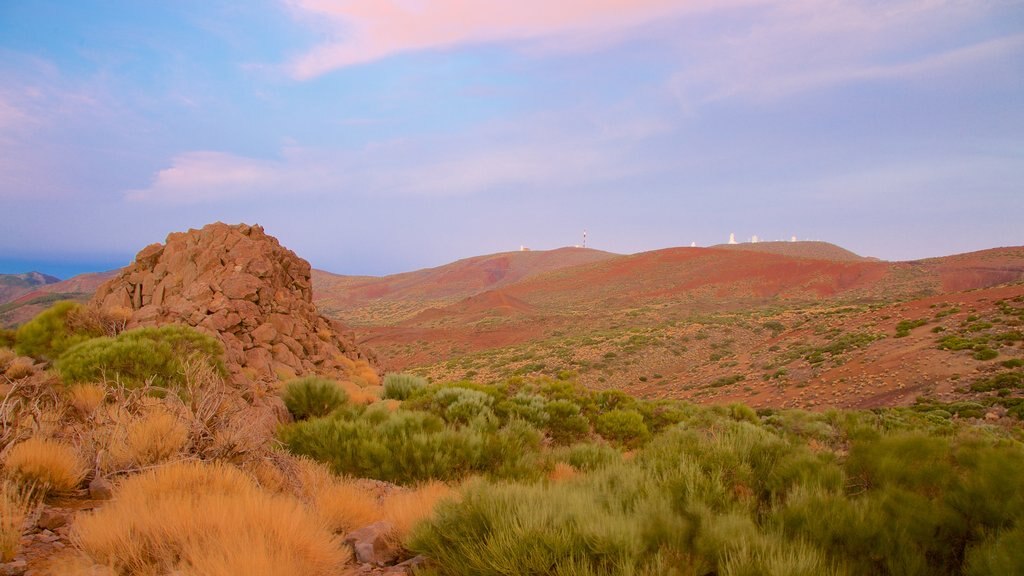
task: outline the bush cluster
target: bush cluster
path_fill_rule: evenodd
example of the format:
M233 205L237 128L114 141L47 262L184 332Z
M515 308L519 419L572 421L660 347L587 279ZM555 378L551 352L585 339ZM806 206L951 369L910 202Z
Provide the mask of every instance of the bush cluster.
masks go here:
M289 381L285 386L283 393L283 400L289 411L295 419L300 420L312 417L321 417L329 414L346 403L349 398L348 394L338 382L329 379L313 376L309 376Z
M180 388L184 383L183 363L190 360L206 362L220 372L224 373L221 345L216 339L186 326L170 325L156 328L142 328L126 331L115 337L100 337L87 340L68 348L57 360L56 367L66 383L106 381L118 381L127 387L137 387L147 383L157 387L172 389Z
M1019 444L971 433L947 434L917 415L776 413L764 424L733 420L723 411L707 410L655 437L633 460L611 459L569 483L474 483L459 500L442 504L435 517L413 533L412 548L437 560L440 574L859 574L1012 574L1021 567L1024 502L1024 451ZM849 446L848 457L820 446ZM581 455L594 451L580 446L571 449Z
M400 373L390 373L385 376L383 383L385 399L406 400L413 396L413 395L427 386L427 379L415 375Z
M449 424L437 415L420 411L389 411L382 404L368 407L354 406L341 408L328 417L300 422L281 428L280 438L292 453L309 456L328 465L337 473L408 484L434 479L445 480L461 478L471 474L482 473L498 478L528 478L537 476L543 471L538 467L541 435L523 422L512 422L499 428L493 420L477 418L464 425Z
M82 321L85 316L85 311L81 305L67 300L55 304L18 328L15 338L16 349L19 354L43 360L55 360L71 347L95 337L103 335L103 330L97 325Z

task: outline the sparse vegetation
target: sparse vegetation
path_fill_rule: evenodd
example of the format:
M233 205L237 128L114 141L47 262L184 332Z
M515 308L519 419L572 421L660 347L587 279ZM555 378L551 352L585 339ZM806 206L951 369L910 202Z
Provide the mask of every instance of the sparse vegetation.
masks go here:
M422 389L427 385L427 380L422 377L409 374L397 373L391 373L386 375L383 382L384 390L384 398L399 400L406 400Z
M335 381L324 378L310 376L292 380L286 384L283 394L284 403L294 418L301 420L309 418L326 416L343 405L348 401L348 393Z
M223 372L221 345L218 341L189 327L177 325L170 325L157 328L140 328L124 332L115 337L99 337L84 341L67 349L56 362L56 367L66 383L94 382L105 381L118 382L129 387L138 387L146 384L165 389L180 390L184 383L183 361L197 359L207 363Z
M42 492L66 492L76 489L84 478L86 472L84 463L72 446L46 439L34 437L13 446L8 453L4 464L7 473L23 486L34 486Z
M133 476L119 486L117 499L76 521L74 541L93 562L113 568L118 574L161 574L184 568L192 573L225 576L240 574L293 574L332 576L342 571L351 556L333 534L295 498L263 491L241 472L229 465L197 463L173 464Z

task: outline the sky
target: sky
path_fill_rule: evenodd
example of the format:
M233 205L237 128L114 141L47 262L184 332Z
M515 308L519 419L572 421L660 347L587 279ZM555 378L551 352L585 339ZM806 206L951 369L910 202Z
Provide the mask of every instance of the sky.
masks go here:
M144 245L213 221L257 223L316 267L342 274L388 274L444 264L463 257L528 247L542 249L578 244L585 229L590 247L623 253L749 238L827 240L867 256L904 260L1024 243L1024 0L298 0L64 1L0 2L0 273L38 270L61 276L125 266Z

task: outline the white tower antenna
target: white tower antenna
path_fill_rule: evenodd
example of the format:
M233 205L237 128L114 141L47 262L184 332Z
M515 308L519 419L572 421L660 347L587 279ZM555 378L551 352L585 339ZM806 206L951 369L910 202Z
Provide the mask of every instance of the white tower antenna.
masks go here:
M585 248L586 248L587 244L587 231L588 230L584 229L583 234L583 240L582 247Z

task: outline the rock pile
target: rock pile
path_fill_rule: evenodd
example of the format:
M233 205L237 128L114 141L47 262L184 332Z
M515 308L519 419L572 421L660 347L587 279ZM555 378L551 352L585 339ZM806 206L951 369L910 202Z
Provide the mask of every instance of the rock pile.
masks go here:
M99 288L93 298L93 304L107 310L131 310L127 327L183 323L215 336L223 343L227 364L235 382L270 381L312 374L351 379L359 372L373 376L378 362L371 352L360 350L338 322L320 316L312 302L311 265L283 246L259 226L214 224L196 230L169 234L165 244L151 244L138 253L134 263Z

